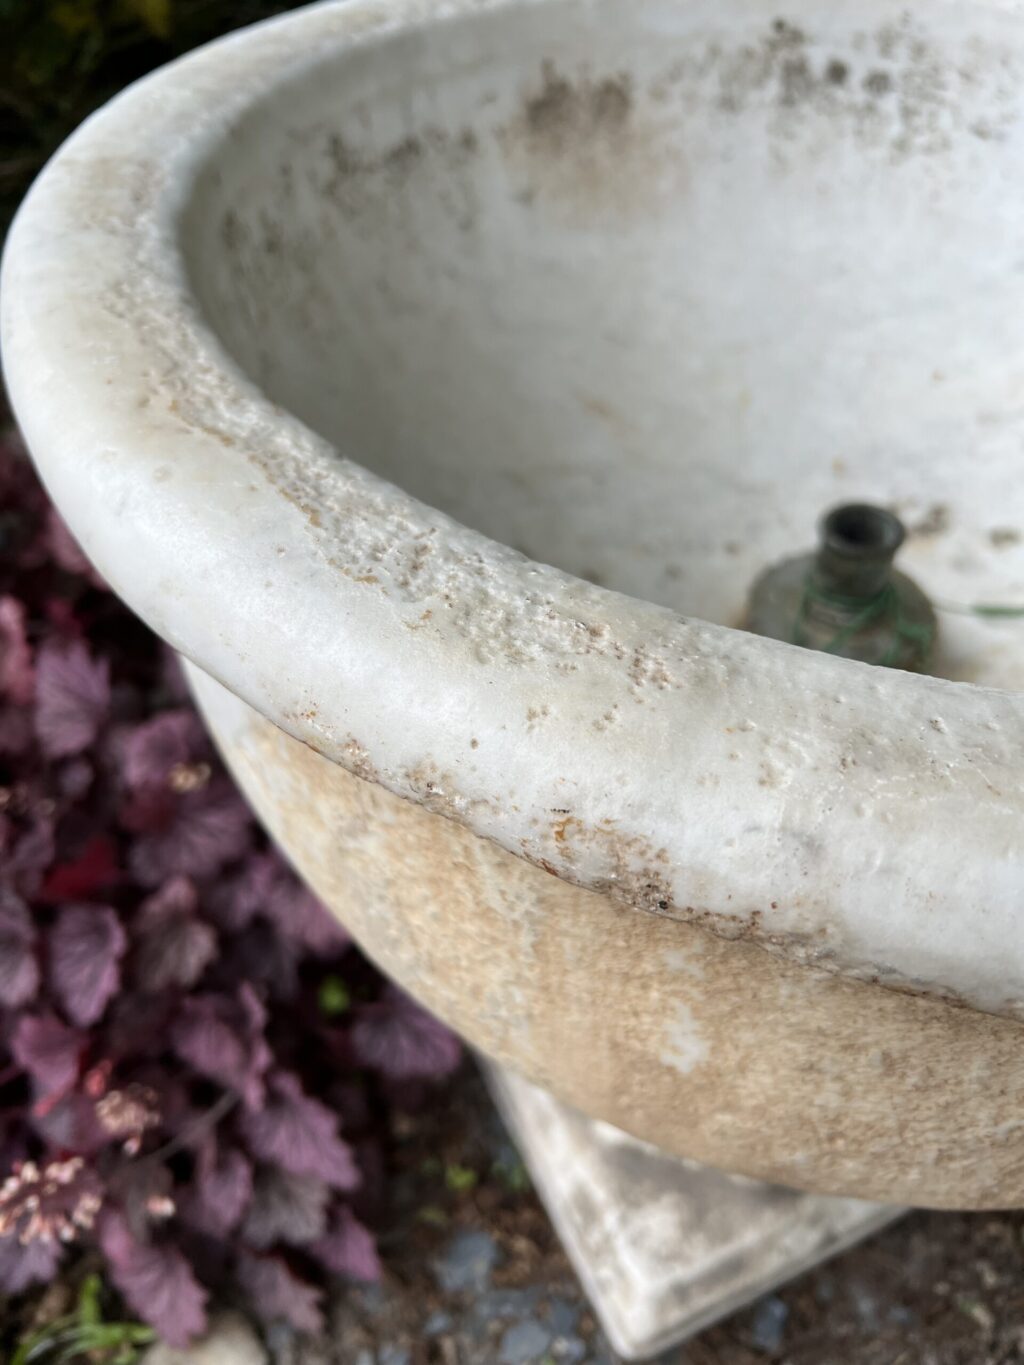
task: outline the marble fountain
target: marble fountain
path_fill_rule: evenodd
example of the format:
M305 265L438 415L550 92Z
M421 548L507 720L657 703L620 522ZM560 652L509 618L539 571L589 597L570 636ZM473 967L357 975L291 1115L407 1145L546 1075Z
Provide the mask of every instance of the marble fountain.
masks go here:
M310 883L381 966L499 1066L526 1108L556 1101L660 1151L753 1180L791 1187L799 1221L840 1209L863 1231L903 1204L979 1209L1024 1203L1024 229L1024 6L1017 0L933 0L912 10L889 0L349 0L301 9L202 49L134 86L85 123L43 172L11 229L2 281L4 371L18 418L52 496L107 580L185 659L202 710L252 805ZM910 530L901 560L940 612L935 677L872 667L742 631L748 588L766 566L807 546L823 508L859 498L896 510Z

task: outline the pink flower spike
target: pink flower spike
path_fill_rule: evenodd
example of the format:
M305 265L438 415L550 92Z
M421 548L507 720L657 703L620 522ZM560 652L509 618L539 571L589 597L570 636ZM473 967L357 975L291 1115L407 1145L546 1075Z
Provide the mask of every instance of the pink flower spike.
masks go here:
M160 1116L157 1095L147 1087L139 1084L131 1084L124 1088L109 1090L96 1104L96 1115L102 1128L113 1137L123 1137L132 1142L140 1140L145 1131L160 1125Z
M35 1241L68 1243L76 1239L80 1230L91 1230L102 1201L101 1187L98 1177L80 1155L64 1160L52 1160L41 1168L35 1162L25 1162L19 1165L0 1187L0 1239L15 1235L24 1247Z

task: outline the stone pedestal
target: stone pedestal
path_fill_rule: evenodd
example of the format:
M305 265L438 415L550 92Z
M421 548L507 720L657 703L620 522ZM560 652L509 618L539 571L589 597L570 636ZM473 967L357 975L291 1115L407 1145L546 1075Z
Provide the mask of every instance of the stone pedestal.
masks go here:
M607 1124L587 1118L504 1069L484 1065L492 1092L606 1333L616 1350L628 1359L640 1359L672 1346L899 1217L902 1209L854 1200L816 1196L723 1173L710 1167L669 1156Z

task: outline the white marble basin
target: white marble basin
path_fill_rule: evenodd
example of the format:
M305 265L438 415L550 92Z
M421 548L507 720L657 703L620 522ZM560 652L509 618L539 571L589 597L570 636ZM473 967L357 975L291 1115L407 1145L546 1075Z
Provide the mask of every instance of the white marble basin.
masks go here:
M42 174L13 227L3 267L3 362L17 413L50 492L110 583L190 662L205 711L251 799L299 867L386 968L485 1050L588 1111L681 1154L810 1189L916 1203L987 1206L1024 1200L1024 620L969 614L978 603L1024 608L1024 11L1018 0L829 3L800 0L349 0L296 12L203 49L134 87L84 125ZM894 505L914 531L902 562L942 608L942 680L864 667L737 631L748 584L768 562L807 546L822 508L852 498Z

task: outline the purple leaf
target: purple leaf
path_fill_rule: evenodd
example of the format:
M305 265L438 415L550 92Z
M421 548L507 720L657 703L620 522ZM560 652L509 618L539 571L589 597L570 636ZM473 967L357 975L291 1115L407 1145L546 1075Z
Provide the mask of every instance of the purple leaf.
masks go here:
M84 644L78 640L67 644L46 642L39 651L36 674L36 731L45 754L50 758L74 755L87 748L94 740L108 712L110 704L109 666L105 660L93 660Z
M30 707L19 705L0 705L0 754L18 757L24 756L35 741L32 720L32 711Z
M256 915L263 915L284 937L320 955L341 952L352 941L343 927L300 882L275 852L255 854L248 859L241 874L215 893L210 905L213 915L224 928L234 930L244 928Z
M164 884L161 889L142 903L135 923L137 927L134 972L139 985L143 990L155 992L174 986L186 988L194 985L216 953L217 940L213 929L196 917L197 895L194 885L187 877L177 877Z
M326 1234L310 1247L311 1253L331 1272L361 1281L376 1282L381 1277L381 1264L372 1234L355 1216L347 1206L341 1205L331 1219Z
M78 1078L81 1056L87 1043L84 1035L69 1027L51 1014L22 1016L16 1024L11 1041L11 1050L16 1061L30 1075L37 1098L64 1093L74 1086Z
M358 1072L345 1077L341 1077L328 1086L325 1094L330 1106L339 1116L339 1120L343 1128L354 1130L365 1129L371 1122L371 1111L367 1088Z
M39 986L39 970L34 947L35 937L32 918L24 902L14 892L0 888L0 1004L14 1008L24 1005L34 998Z
M214 875L245 852L251 841L252 815L227 778L213 778L200 788L177 795L163 806L161 819L154 827L136 836L129 857L130 868L139 882L148 887L154 887L176 875L187 875L199 879Z
M155 788L165 788L174 769L189 765L209 755L208 743L199 720L191 707L165 711L139 725L124 738L121 748L121 763L122 777L127 787L134 792Z
M260 853L250 856L239 873L215 887L210 898L210 910L217 923L227 931L242 930L265 906L269 898L277 872L276 860L272 855Z
M250 1108L260 1108L264 1094L262 1078L269 1064L271 1055L263 1036L265 1013L251 987L245 982L239 989L236 997L209 993L195 995L185 1001L171 1031L171 1041L178 1055L200 1074L238 1092Z
M4 872L6 880L26 899L31 899L38 891L46 871L54 860L55 854L54 823L51 817L45 814L35 813L29 828L21 835L11 852L4 857Z
M101 1248L105 1256L112 1280L132 1309L156 1331L172 1348L185 1349L193 1338L206 1330L207 1322L205 1307L207 1293L196 1281L187 1262L177 1249L167 1244L142 1242L133 1235L125 1217L111 1210L101 1218L99 1228Z
M230 1149L218 1155L210 1144L200 1157L192 1184L178 1199L179 1216L189 1225L214 1238L224 1238L237 1227L249 1205L253 1190L253 1173L251 1164L241 1152Z
M295 882L293 887L282 886L270 905L271 915L282 933L296 940L314 954L324 956L338 954L350 945L351 938L343 926L309 890Z
M70 1091L62 1096L45 1098L38 1106L31 1122L36 1134L46 1142L51 1150L88 1155L94 1155L110 1145L111 1136L99 1121L94 1102L79 1091Z
M100 890L109 886L118 879L119 873L117 850L112 840L104 835L95 835L71 858L57 863L51 867L38 892L39 898L48 903L59 904L71 901L91 901Z
M48 1241L36 1240L24 1246L16 1234L0 1237L0 1291L15 1296L33 1285L48 1283L54 1279L63 1253L63 1245L56 1239Z
M81 800L89 790L94 780L94 773L92 765L85 758L71 759L59 768L57 778L61 795L73 802Z
M258 1256L243 1251L238 1257L236 1271L238 1282L247 1295L254 1313L265 1325L284 1319L301 1332L316 1333L322 1330L323 1318L319 1306L322 1296L321 1292L292 1272L281 1256Z
M305 1094L297 1077L284 1071L274 1073L269 1080L269 1093L263 1110L244 1115L240 1123L243 1134L254 1156L294 1174L314 1176L340 1189L353 1189L359 1184L359 1176L350 1148L337 1134L338 1118L325 1105Z
M295 1000L300 988L299 969L303 954L301 946L294 941L283 938L269 922L259 919L231 937L218 962L218 973L223 981L247 980L259 987L264 998L278 1002Z
M143 1242L148 1241L154 1208L173 1209L173 1180L168 1167L162 1163L143 1159L125 1161L114 1167L106 1179L106 1194L116 1207L119 1215L123 1217L131 1235Z
M340 952L351 943L350 936L340 923L312 893L298 881L294 873L274 855L269 855L274 866L274 874L267 889L265 904L261 907L265 915L273 921L282 934L295 940L315 954L326 955Z
M126 949L126 936L115 911L109 906L69 906L62 910L49 934L51 985L69 1017L77 1024L87 1026L97 1022L120 983L120 960Z
M25 629L25 608L21 602L9 595L0 596L0 697L19 705L25 705L32 701L34 693L34 676L31 651Z
M396 987L389 987L381 1001L361 1007L350 1034L353 1054L359 1062L395 1081L444 1077L455 1070L461 1059L461 1043L445 1026Z
M321 1237L325 1231L326 1209L330 1191L324 1182L312 1176L301 1176L271 1167L259 1169L255 1179L252 1198L242 1229L243 1238L253 1246L264 1249L279 1241L293 1245L304 1245Z
M104 1023L104 1035L108 1051L114 1059L121 1060L128 1058L140 1059L156 1056L165 1052L171 1019L179 1007L179 1002L166 997L160 998L133 991L125 991L118 994L110 1004Z

